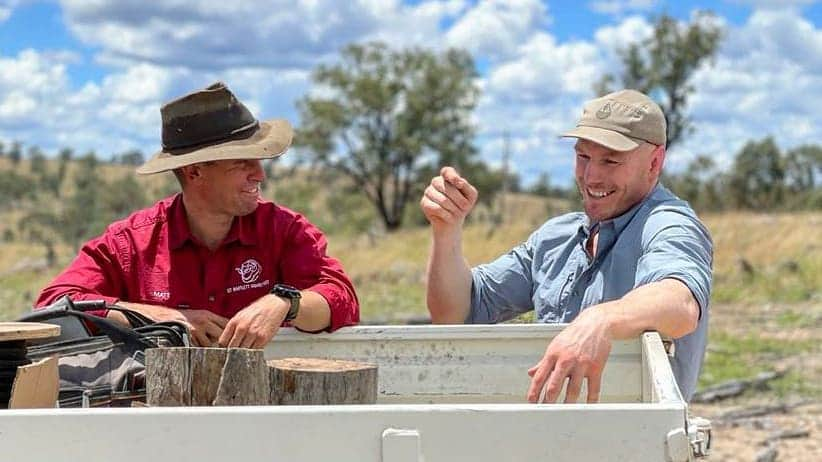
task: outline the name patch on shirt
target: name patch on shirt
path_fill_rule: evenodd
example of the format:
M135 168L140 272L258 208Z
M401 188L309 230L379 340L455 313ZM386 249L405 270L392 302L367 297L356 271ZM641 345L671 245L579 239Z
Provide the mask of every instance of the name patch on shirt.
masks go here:
M254 289L262 287L268 286L271 281L267 279L260 282L249 284L243 284L230 287L226 288L226 293L229 294L246 290L250 289Z
M168 291L162 291L156 290L151 292L151 296L158 300L163 301L167 301L170 297L170 292Z

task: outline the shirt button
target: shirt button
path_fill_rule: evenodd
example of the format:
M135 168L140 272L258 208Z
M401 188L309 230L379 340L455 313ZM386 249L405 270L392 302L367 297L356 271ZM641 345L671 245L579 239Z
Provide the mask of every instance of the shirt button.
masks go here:
M214 302L215 300L215 296L213 295L209 295L208 297L208 301L210 302Z

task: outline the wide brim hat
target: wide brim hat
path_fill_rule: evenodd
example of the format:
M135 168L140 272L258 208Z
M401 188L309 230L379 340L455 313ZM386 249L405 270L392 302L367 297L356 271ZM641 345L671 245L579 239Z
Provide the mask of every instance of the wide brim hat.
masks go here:
M258 121L221 81L206 88L181 97L166 104L161 108L162 122L162 148L136 170L138 174L152 174L167 171L202 162L221 160L256 159L268 159L277 157L285 153L293 140L293 131L288 121L281 119Z

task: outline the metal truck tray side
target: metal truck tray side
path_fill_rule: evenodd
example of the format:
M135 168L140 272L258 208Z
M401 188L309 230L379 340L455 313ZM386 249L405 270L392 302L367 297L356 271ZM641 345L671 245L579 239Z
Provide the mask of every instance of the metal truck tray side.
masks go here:
M244 461L271 460L404 462L541 460L564 461L687 461L706 448L708 433L688 427L687 407L678 390L659 336L650 332L635 340L615 343L603 377L602 404L526 404L524 397L529 381L525 371L541 357L549 340L564 326L536 325L498 325L494 326L382 326L345 328L333 334L308 335L285 328L266 349L266 357L312 356L369 361L379 364L379 399L376 405L338 406L261 406L233 407L11 410L0 413L0 453L5 461L158 461L165 460Z

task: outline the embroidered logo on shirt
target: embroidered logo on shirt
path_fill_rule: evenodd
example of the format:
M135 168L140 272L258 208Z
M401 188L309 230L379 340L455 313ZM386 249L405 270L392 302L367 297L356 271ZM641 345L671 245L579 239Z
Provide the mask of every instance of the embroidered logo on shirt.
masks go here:
M170 297L170 292L168 291L160 291L156 290L158 291L152 291L151 294L153 297L161 301L167 301Z
M243 283L247 284L255 282L259 278L261 271L261 265L254 259L248 259L235 269L240 275Z

